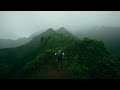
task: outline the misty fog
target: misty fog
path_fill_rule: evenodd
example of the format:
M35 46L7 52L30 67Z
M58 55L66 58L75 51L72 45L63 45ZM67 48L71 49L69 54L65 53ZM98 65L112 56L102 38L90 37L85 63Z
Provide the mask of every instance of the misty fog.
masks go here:
M94 26L109 26L120 27L120 11L0 11L0 38L11 39L17 39L21 37L28 37L32 34L38 31L42 31L42 32L49 28L52 28L56 30L60 28L60 27L64 27L72 32L76 30L81 30L81 32L83 28L88 28Z

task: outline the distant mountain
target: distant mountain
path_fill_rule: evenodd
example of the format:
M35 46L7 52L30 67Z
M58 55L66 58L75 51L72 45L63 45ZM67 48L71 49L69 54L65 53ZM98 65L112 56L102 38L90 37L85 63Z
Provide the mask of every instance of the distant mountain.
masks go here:
M23 45L24 45L33 39L33 38L41 33L41 31L37 32L31 35L27 38L20 38L16 40L8 39L0 39L0 49L5 48L10 48L17 47Z
M56 30L54 30L51 28L49 28L46 32L48 33L45 33L40 31L36 32L28 37L29 38L20 38L16 40L6 39L0 39L0 49L5 48L10 48L17 47L23 45L24 45L30 41L35 37L37 36L38 38L42 32L43 35L44 36L46 36L43 34L47 34L46 35L49 34L56 32L54 31ZM71 38L76 37L74 36L68 31L63 27L61 27L61 28L57 30L57 33L59 33L67 37L73 37Z
M68 30L63 27L61 27L61 28L57 30L57 33L63 34L64 36L69 37L74 37L73 34L72 34L68 31L66 31Z
M31 40L28 38L20 38L16 40L6 39L0 39L0 49L5 48L11 48L20 46L25 44L29 42Z
M48 29L44 32L34 37L34 39L37 38L41 38L42 36L47 37L47 36L52 35L56 33L55 30L54 30L51 28Z
M42 31L37 31L39 32L36 32L29 36L30 40L31 39L36 36L42 33Z

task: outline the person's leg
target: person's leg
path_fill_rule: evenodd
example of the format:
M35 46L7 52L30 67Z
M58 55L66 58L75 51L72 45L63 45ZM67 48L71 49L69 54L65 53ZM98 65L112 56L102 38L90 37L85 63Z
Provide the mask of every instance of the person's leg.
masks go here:
M59 62L59 69L62 69L62 59L60 59Z
M61 67L60 67L62 70L62 58L60 61L61 66L60 64Z
M60 58L58 58L58 70L61 70L62 68L62 59Z
M60 59L58 57L58 70L60 70Z

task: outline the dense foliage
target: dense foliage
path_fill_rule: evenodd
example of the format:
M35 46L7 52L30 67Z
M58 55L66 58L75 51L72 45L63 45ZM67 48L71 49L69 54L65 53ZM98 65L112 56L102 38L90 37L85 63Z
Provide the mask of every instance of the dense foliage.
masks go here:
M47 78L46 74L48 69L51 68L57 69L55 68L59 67L57 66L57 62L55 54L56 51L57 53L58 48L62 48L65 54L63 62L63 69L61 73L60 78L67 79L65 78L76 79L116 79L120 78L120 58L114 56L107 50L102 41L92 40L94 39L85 38L81 40L73 36L68 35L67 37L63 34L61 34L65 32L59 33L55 31L50 28L45 32L33 38L30 42L25 45L15 48L5 49L1 49L0 52L0 78L10 78L21 79L19 78L26 79L43 79Z

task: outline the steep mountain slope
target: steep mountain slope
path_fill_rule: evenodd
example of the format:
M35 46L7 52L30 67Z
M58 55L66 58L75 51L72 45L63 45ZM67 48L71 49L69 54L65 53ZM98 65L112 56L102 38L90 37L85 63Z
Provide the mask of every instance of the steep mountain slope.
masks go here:
M57 30L57 33L63 34L64 36L69 37L74 37L73 34L72 34L68 31L66 31L68 30L63 27L61 27L61 28Z
M36 32L29 36L30 40L31 39L40 34L44 32L41 30L37 32Z

